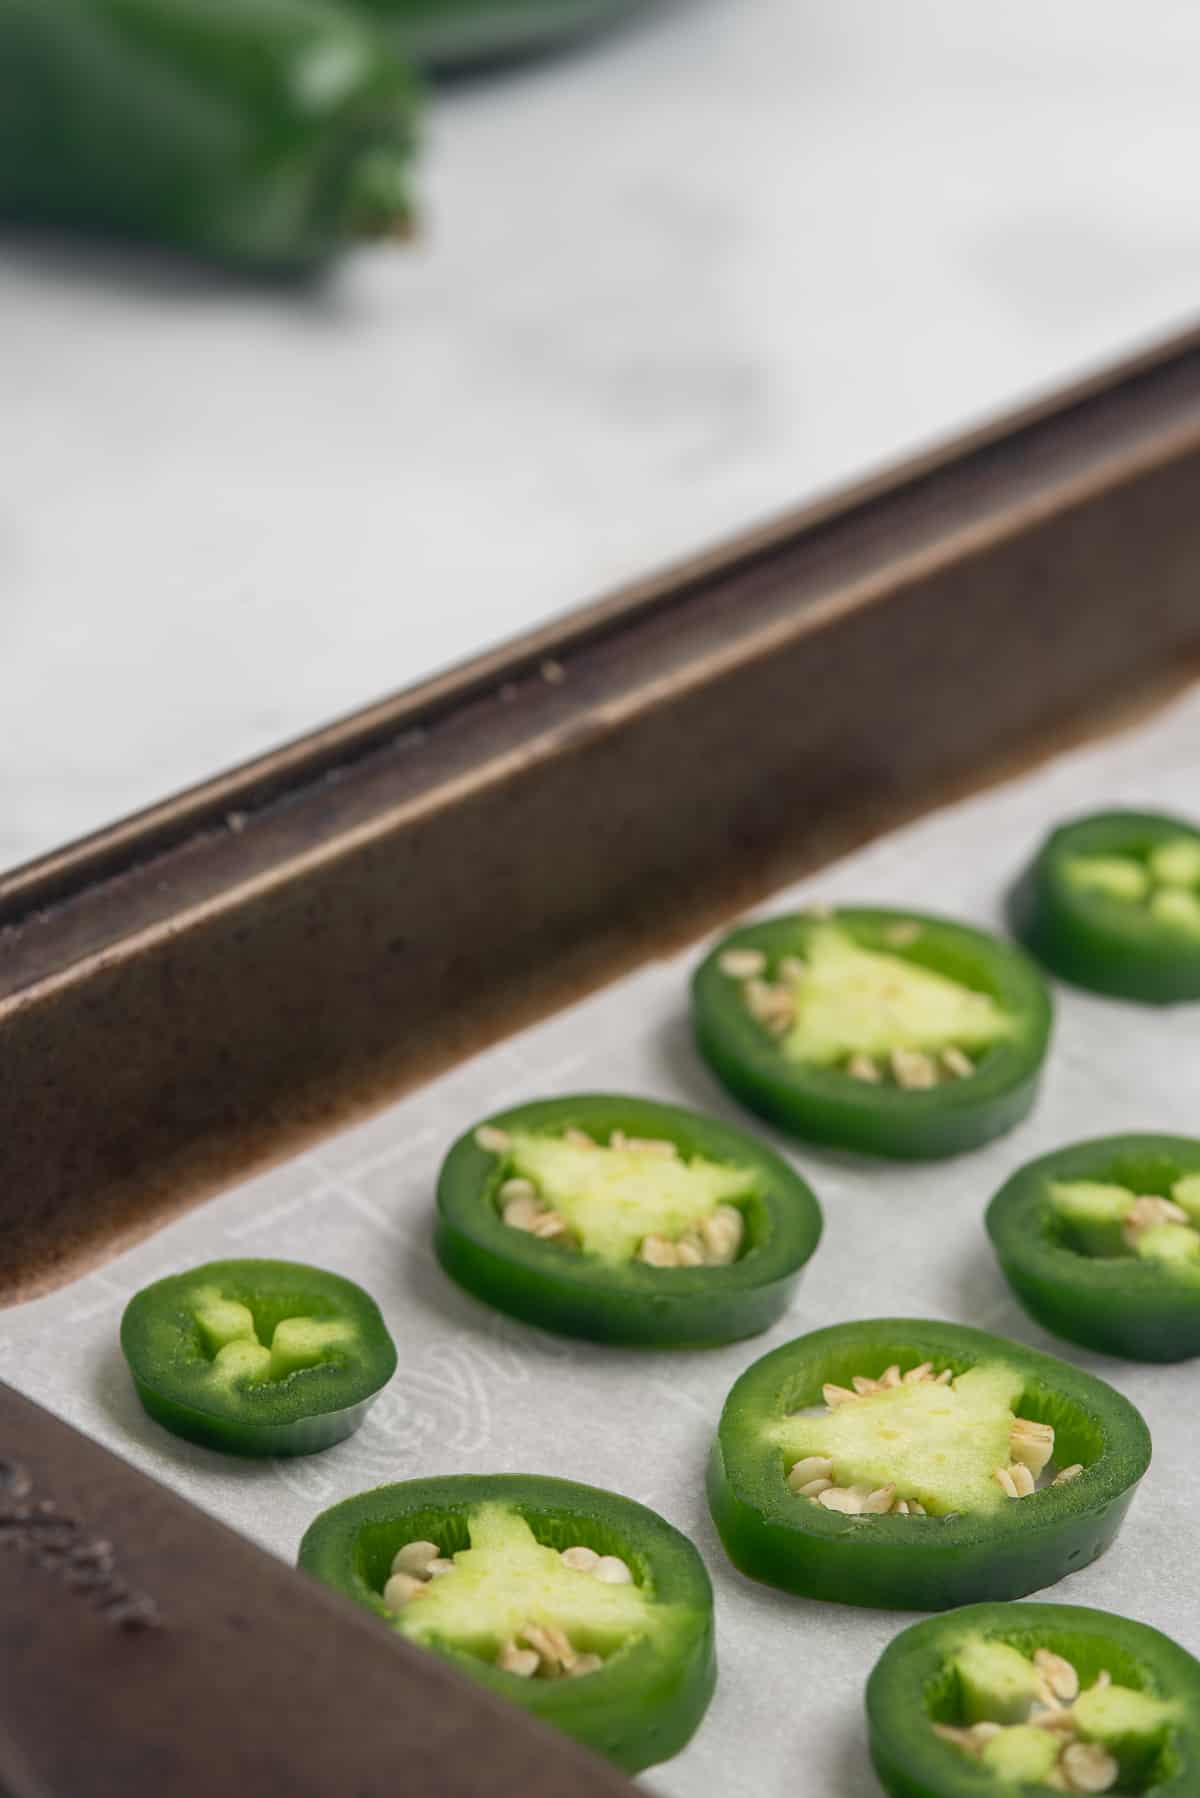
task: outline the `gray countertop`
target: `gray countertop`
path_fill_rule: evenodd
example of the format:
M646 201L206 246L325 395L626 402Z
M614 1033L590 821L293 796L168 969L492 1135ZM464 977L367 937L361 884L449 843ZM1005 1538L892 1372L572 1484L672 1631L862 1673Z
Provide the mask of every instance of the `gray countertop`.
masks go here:
M1182 322L1194 305L1200 261L1194 206L1200 13L1186 0L981 4L979 0L684 0L576 54L443 95L430 121L423 236L415 248L362 252L317 294L262 292L132 255L6 240L0 276L0 717L0 866L11 865L798 500L849 478Z

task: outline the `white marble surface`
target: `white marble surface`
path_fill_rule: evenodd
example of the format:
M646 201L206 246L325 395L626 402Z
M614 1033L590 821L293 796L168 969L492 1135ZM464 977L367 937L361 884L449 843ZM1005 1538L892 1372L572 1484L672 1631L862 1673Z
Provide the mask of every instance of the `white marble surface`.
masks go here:
M680 554L1184 321L1200 271L1194 195L1200 13L1191 1L1015 0L1001 8L974 0L681 0L664 14L579 54L442 98L432 123L425 177L428 232L416 250L362 253L321 294L299 301L164 269L139 258L0 244L0 867L18 862Z

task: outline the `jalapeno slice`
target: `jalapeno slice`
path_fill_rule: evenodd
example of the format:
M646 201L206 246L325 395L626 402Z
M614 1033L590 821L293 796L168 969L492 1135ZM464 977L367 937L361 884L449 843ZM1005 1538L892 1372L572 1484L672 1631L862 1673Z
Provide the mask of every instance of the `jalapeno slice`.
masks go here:
M1200 1139L1135 1133L1081 1142L1026 1164L997 1192L987 1212L987 1228L1005 1276L1025 1309L1051 1333L1099 1351L1140 1361L1169 1362L1200 1355Z
M456 1141L444 1163L438 1184L435 1247L443 1267L462 1286L491 1305L548 1330L617 1344L696 1347L725 1342L762 1331L786 1309L801 1268L814 1251L823 1225L819 1205L805 1182L782 1158L737 1129L679 1108L630 1097L586 1095L538 1102L495 1115Z
M1025 955L985 933L941 919L893 911L857 908L782 916L740 928L720 941L693 977L693 1010L698 1046L724 1084L750 1107L798 1137L894 1158L937 1158L969 1149L1011 1128L1030 1109L1049 1037L1052 1011L1043 980Z
M553 1478L508 1474L422 1479L378 1488L336 1505L316 1518L301 1542L298 1565L384 1618L407 1639L442 1655L464 1672L632 1773L677 1753L696 1731L711 1698L716 1676L711 1585L703 1562L691 1543L654 1511L611 1492Z
M245 1259L212 1262L156 1282L137 1293L123 1313L120 1342L139 1398L150 1416L176 1434L215 1449L248 1456L304 1455L331 1446L357 1429L375 1397L396 1370L397 1352L375 1302L354 1282L310 1265L270 1260Z
M1189 1798L1200 1789L1200 1663L1171 1639L1142 1623L1085 1607L1039 1604L979 1604L907 1628L888 1646L874 1668L865 1691L871 1755L883 1787L894 1798L989 1798L1048 1789L1091 1793L1154 1794L1154 1798Z
M740 1377L726 1400L708 1471L709 1506L729 1559L749 1576L808 1597L887 1608L942 1609L981 1598L1011 1598L1048 1585L1096 1559L1112 1542L1150 1457L1150 1434L1138 1411L1105 1383L1051 1357L962 1325L892 1319L837 1325L798 1339L763 1357Z
M1166 815L1126 811L1088 815L1061 826L1048 837L1010 898L1010 913L1015 932L1047 967L1066 981L1103 993L1158 1004L1200 999L1200 827Z

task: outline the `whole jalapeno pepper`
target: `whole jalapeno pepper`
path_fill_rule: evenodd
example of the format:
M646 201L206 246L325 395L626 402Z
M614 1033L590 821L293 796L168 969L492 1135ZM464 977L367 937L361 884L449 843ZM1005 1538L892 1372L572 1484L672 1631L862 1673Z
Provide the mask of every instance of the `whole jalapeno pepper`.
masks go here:
M0 215L148 239L233 264L279 271L309 270L356 237L389 233L408 217L407 174L414 141L414 86L411 74L366 20L331 0L0 0Z

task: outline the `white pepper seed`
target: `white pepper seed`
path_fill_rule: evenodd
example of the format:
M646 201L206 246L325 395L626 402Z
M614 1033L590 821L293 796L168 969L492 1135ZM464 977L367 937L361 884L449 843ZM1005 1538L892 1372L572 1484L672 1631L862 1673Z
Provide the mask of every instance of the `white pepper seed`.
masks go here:
M1079 1695L1080 1685L1077 1670L1067 1659L1045 1648L1038 1648L1033 1657L1035 1666L1039 1669L1055 1696L1066 1703L1072 1702Z
M1076 1742L1065 1747L1060 1758L1060 1767L1067 1780L1069 1790L1088 1793L1102 1793L1111 1790L1116 1784L1119 1774L1119 1766L1114 1757L1098 1745Z
M813 1455L802 1459L793 1464L788 1475L788 1482L793 1490L799 1490L815 1479L831 1479L834 1464L831 1458Z
M426 1577L429 1564L441 1554L438 1544L422 1539L418 1539L404 1544L393 1557L390 1570L392 1574L403 1573L422 1579Z
M652 1266L663 1268L678 1266L675 1244L664 1237L657 1235L649 1235L642 1240L639 1250L639 1259Z
M1083 1465L1077 1463L1064 1468L1057 1473L1053 1481L1055 1486L1069 1483L1081 1475L1084 1471Z
M401 1610L411 1601L426 1594L428 1588L424 1581L407 1573L401 1572L391 1575L383 1590L383 1601L388 1610L394 1613Z
M508 1151L512 1147L510 1134L496 1126L485 1124L479 1126L474 1133L477 1146L486 1152L500 1154Z
M761 951L750 948L731 948L724 951L719 958L719 966L722 972L733 979L748 979L761 975L767 967L766 957Z
M612 1555L600 1556L592 1570L592 1575L603 1583L620 1585L633 1583L633 1575L627 1563L619 1557Z
M846 1071L852 1078L869 1083L879 1083L883 1077L873 1058L861 1053L856 1053L850 1057L846 1065Z
M966 1078L974 1073L975 1067L969 1056L956 1046L951 1045L943 1049L940 1056L941 1063L945 1070L956 1078Z
M594 1653L579 1654L567 1670L570 1677L577 1677L596 1672L602 1669L604 1663L602 1657Z
M504 1205L501 1213L504 1224L511 1228L527 1232L533 1232L539 1220L545 1213L539 1201L534 1197L518 1197L509 1200Z
M553 1240L567 1233L567 1225L565 1219L556 1211L543 1211L530 1226L533 1235L542 1240Z
M820 1494L817 1501L826 1509L844 1514L853 1515L862 1514L865 1495L854 1488L832 1487Z
M906 1090L920 1090L932 1088L937 1085L937 1072L935 1064L929 1056L918 1050L899 1048L892 1050L890 1058L891 1070L897 1085Z
M520 1199L537 1200L537 1192L533 1183L525 1177L514 1177L504 1181L499 1188L500 1201L512 1201Z
M561 1558L564 1564L573 1570L586 1573L592 1572L600 1558L596 1551L584 1545L574 1545L562 1551Z
M540 1662L539 1654L534 1649L520 1649L515 1642L509 1640L504 1643L497 1657L497 1664L501 1669L523 1678L531 1678L537 1673Z

